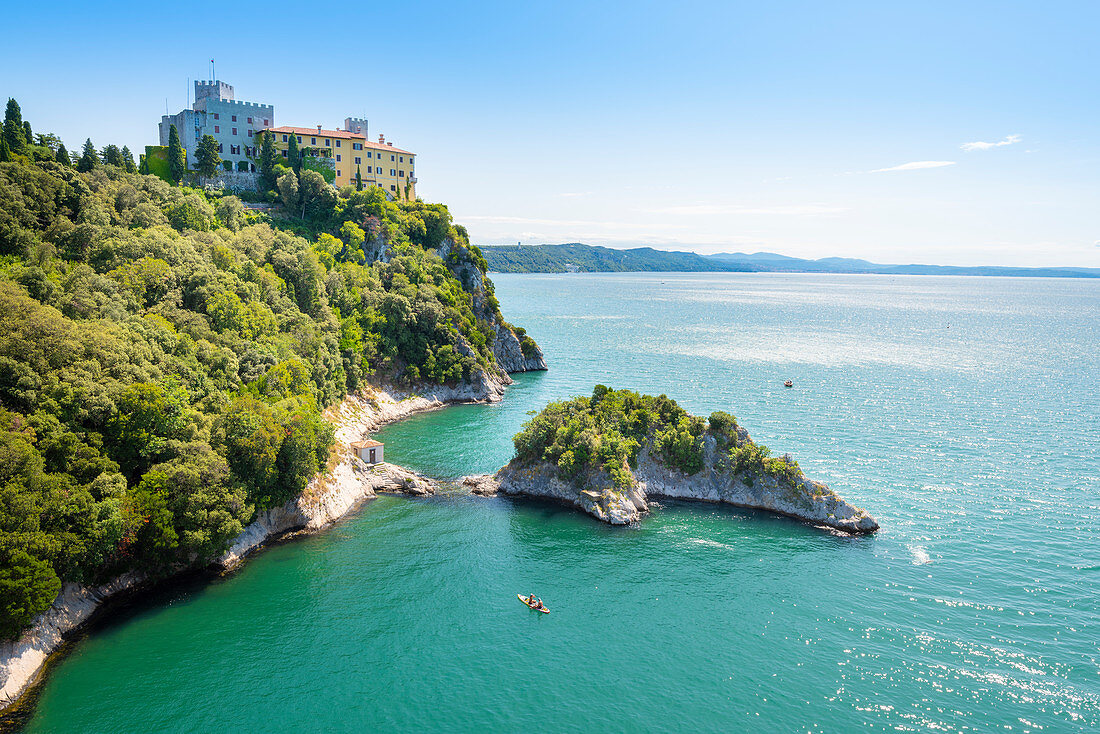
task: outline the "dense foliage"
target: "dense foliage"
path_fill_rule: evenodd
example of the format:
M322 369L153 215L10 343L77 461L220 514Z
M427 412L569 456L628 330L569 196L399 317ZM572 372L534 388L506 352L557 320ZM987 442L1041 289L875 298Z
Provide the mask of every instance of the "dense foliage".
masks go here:
M640 451L644 451L666 465L690 476L704 468L704 442L706 437L712 437L722 466L752 483L754 477L770 476L794 482L800 473L797 464L788 457L771 457L768 449L752 442L744 431L740 430L734 417L724 412L715 412L707 419L690 415L673 400L664 395L654 396L597 385L591 396L551 403L523 426L523 430L514 437L515 459L522 463L545 461L554 464L564 478L585 481L592 471L606 473L617 487L624 489L634 485L632 470L637 468Z
M480 257L442 205L387 201L383 191L303 187L304 208L270 215L248 212L237 197L213 195L128 171L128 150L99 155L89 140L79 169L57 162L57 155L30 156L16 105L0 139L18 144L0 167L0 637L13 635L55 598L62 580L94 583L135 568L155 575L218 556L258 511L279 504L300 491L327 461L334 434L321 412L375 372L395 380L447 382L471 377L478 370L498 371L490 346L499 312Z

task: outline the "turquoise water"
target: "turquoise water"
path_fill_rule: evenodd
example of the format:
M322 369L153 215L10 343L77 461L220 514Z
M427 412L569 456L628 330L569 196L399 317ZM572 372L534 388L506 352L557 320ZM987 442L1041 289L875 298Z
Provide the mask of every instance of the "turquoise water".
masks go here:
M554 731L850 731L1095 731L1100 725L1100 399L1100 282L1027 279L727 274L494 276L503 311L543 344L552 371L520 376L501 405L457 407L417 417L384 430L388 459L443 478L494 470L510 457L510 438L532 410L600 383L672 395L694 412L732 411L757 440L796 456L804 470L876 516L884 529L874 538L840 538L783 518L705 505L666 503L636 528L611 528L558 506L473 498L454 490L423 500L383 496L328 532L268 549L227 578L170 592L81 641L47 681L29 732L264 731L409 729L476 731L535 725ZM513 597L532 589L554 613L531 613Z

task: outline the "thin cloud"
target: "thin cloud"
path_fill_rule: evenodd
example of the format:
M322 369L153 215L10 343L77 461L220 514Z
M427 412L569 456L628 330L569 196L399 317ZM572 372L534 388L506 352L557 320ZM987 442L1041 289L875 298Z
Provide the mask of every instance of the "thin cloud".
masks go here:
M737 205L707 204L668 207L650 210L655 213L670 214L715 215L783 215L787 216L798 215L825 215L841 213L849 210L845 207L841 207L817 204L799 205L784 205L757 207Z
M956 161L915 161L892 167L871 170L869 173L884 172L901 171L918 170L943 167L955 165Z
M997 142L988 142L980 141L964 143L961 147L962 150L967 151L985 150L1012 145L1021 141L1022 139L1020 135L1010 135L1005 138Z
M557 194L558 197L569 198L583 197L588 196L593 194L595 192L589 191L582 192L565 192Z

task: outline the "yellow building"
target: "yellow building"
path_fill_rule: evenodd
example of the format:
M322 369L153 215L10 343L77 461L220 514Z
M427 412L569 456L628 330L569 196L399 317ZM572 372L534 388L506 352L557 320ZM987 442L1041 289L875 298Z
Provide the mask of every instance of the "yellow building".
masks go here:
M357 170L361 176L364 186L379 186L396 199L415 199L414 154L385 142L384 136L380 135L377 143L369 141L361 134L344 130L325 130L320 127L310 128L284 126L267 129L274 137L274 145L285 159L291 136L295 136L300 151L315 151L318 157L331 159L336 175L334 183L339 187L355 183Z

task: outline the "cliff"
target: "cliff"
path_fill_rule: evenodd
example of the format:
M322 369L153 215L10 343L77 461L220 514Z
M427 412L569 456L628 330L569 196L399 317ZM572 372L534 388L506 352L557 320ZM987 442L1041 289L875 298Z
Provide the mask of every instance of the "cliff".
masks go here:
M226 571L240 564L243 558L270 540L294 532L312 532L328 526L381 491L420 495L435 493L433 481L389 463L371 467L358 460L348 445L385 425L415 414L457 403L499 402L510 379L480 372L473 382L451 387L435 385L404 389L382 384L349 396L324 414L336 429L336 444L328 470L314 477L305 490L282 506L259 513L215 564ZM39 615L17 640L0 642L0 709L12 705L32 683L51 654L60 647L65 636L87 621L102 603L125 591L136 589L148 579L140 573L128 573L102 585L90 587L68 582L52 605Z
M570 504L607 523L620 525L638 521L648 511L650 498L671 498L712 502L769 511L850 534L874 533L880 526L868 512L847 502L823 483L808 479L790 456L771 457L766 447L758 446L731 415L715 412L708 421L687 414L672 400L598 387L591 398L578 398L570 403L553 403L516 435L517 457L495 474L464 478L463 483L477 495L500 494L546 498Z

